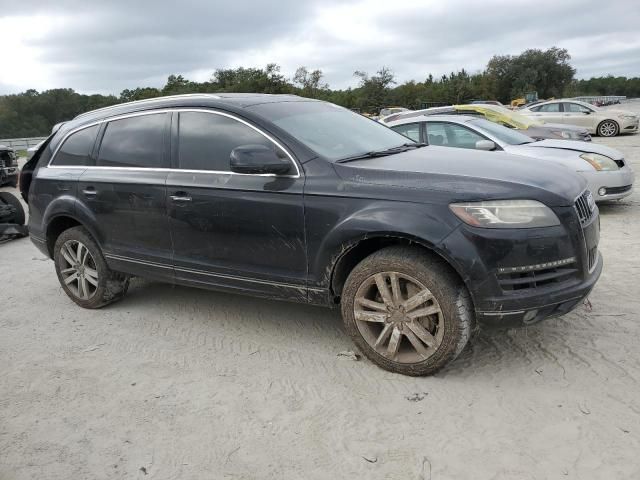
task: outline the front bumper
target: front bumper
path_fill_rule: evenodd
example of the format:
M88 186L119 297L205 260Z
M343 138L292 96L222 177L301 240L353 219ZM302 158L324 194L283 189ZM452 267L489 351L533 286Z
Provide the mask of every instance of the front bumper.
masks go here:
M592 193L595 201L598 202L610 200L617 200L626 197L632 193L632 188L635 178L633 170L626 165L622 168L615 171L597 171L579 172L584 176L588 183L588 188ZM604 195L600 195L600 191L603 187L605 190Z
M640 120L637 118L635 119L624 119L620 121L620 133L634 133L638 132Z
M531 229L483 229L462 225L442 242L441 247L445 253L461 252L451 260L463 274L463 278L472 296L477 320L485 324L503 327L521 326L534 323L547 318L568 313L587 297L601 274L603 261L597 247L599 240L599 217L596 209L583 226L574 207L559 207L553 209L562 224L557 226Z

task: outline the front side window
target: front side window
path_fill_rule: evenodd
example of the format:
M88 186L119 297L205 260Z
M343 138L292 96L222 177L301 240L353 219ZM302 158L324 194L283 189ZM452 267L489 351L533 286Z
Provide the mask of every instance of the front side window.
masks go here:
M230 159L231 151L237 147L249 145L262 145L274 149L279 156L286 159L286 154L270 140L254 129L234 119L221 115L202 112L181 112L179 116L178 139L178 165L180 169L218 171L225 172L230 170Z
M165 158L165 141L167 113L143 115L110 121L107 125L101 143L97 160L97 166L153 168L165 168L169 165Z
M296 101L294 102L276 102L256 104L245 108L263 117L283 130L313 151L331 161L336 161L374 151L380 151L403 146L407 142L407 138L380 123L333 104L319 101Z
M533 142L534 140L526 135L523 134L516 130L508 128L502 125L483 119L473 119L467 123L473 126L481 129L486 133L495 137L500 141L510 145L519 145Z
M564 103L564 111L566 112L577 113L591 113L592 110L582 105L575 103Z
M63 166L87 166L91 164L90 156L94 145L99 128L99 124L80 130L72 134L65 140L52 161L52 165Z
M427 134L430 145L438 145L459 148L476 149L476 141L487 140L484 137L463 126L456 124L442 122L429 122L427 125Z
M408 124L404 124L391 127L391 129L407 137L416 142L420 142L420 123L409 123Z

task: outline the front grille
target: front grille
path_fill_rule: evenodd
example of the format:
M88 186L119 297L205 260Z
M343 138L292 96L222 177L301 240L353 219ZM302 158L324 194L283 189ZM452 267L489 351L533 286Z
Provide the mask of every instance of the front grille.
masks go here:
M592 271L597 261L598 255L598 251L597 246L592 248L588 251L588 268L590 272Z
M569 264L561 267L543 268L524 272L506 273L498 273L497 277L500 287L505 291L516 291L543 287L551 284L563 282L576 275L578 271L574 264Z
M589 190L585 190L576 200L574 206L578 215L581 225L587 224L591 218L595 210L595 203L592 195Z
M621 160L614 160L617 165L619 168L623 168L625 165L625 164L624 160L620 159Z

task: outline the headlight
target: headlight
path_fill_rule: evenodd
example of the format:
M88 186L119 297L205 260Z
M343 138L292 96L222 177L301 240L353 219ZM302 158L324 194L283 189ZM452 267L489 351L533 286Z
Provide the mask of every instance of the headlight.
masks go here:
M594 153L584 153L579 156L593 166L596 170L601 171L607 171L618 170L619 168L615 161L610 158L606 156Z
M633 114L623 114L619 117L623 119L628 119L633 120L637 118L637 116Z
M454 214L464 222L472 226L488 228L533 228L560 225L558 218L552 210L540 202L532 200L500 200L496 201L490 201L450 204L450 208Z

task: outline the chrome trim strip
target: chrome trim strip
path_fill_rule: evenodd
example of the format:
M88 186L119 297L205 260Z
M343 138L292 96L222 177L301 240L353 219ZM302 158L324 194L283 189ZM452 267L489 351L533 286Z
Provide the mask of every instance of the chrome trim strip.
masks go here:
M283 287L310 290L321 292L325 292L326 289L311 287L300 285L277 282L230 275L213 273L195 269L190 269L152 262L139 260L112 254L104 254L105 257L110 259L146 265L172 269L188 273L192 273L221 278L233 280L236 280L275 286L281 286Z
M148 171L163 171L174 172L234 175L261 177L301 178L300 169L291 153L276 140L268 134L244 120L228 113L211 109L180 107L166 108L118 115L101 119L74 129L66 133L55 149L46 168L63 168L107 170ZM112 121L128 118L147 115L172 113L170 112L197 112L218 115L233 119L251 128L266 138L284 151L296 169L296 175L256 174L247 174L228 171L200 170L192 170L169 168L122 167L100 166L76 166L52 165L58 152L67 140L69 136L81 130Z
M517 311L505 311L501 312L489 311L478 311L478 313L480 313L486 316L499 316L512 315L521 314L525 312L525 310L519 310Z
M112 110L125 105L143 105L149 103L157 102L158 100L184 98L203 98L220 99L223 97L213 94L196 93L192 94L182 94L151 98L117 104L97 109L77 115L74 119L82 118L91 114Z
M115 260L125 261L127 262L140 264L150 266L161 268L169 269L173 269L173 267L169 265L154 262L139 260L112 254L104 254L104 258L109 258Z

